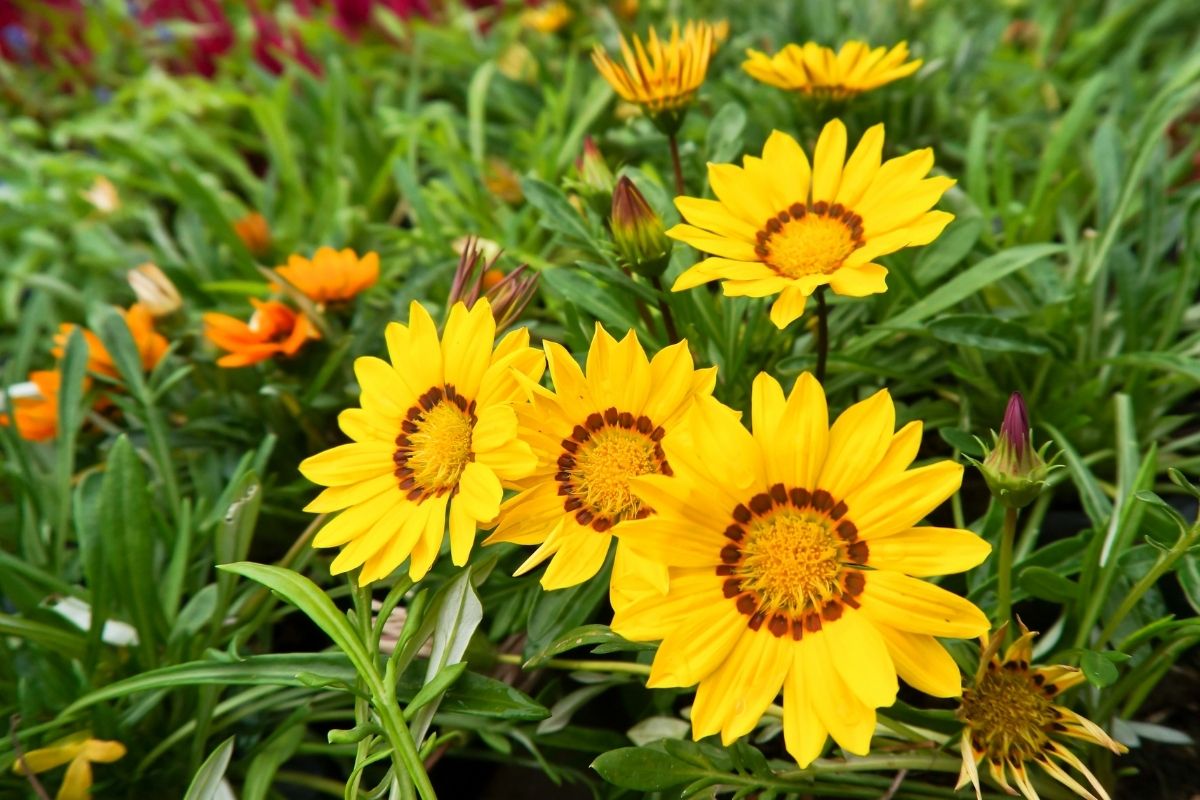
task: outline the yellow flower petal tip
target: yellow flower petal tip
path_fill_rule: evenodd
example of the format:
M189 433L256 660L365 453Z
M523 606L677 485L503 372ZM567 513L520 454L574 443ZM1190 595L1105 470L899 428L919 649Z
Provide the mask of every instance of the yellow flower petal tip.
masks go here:
M755 79L778 88L822 99L843 100L877 88L916 72L922 64L921 60L909 60L908 43L902 42L889 49L885 47L872 48L862 41L848 41L837 51L810 41L804 45L788 44L772 56L755 50L748 50L743 69Z
M887 269L872 260L904 248L927 244L939 236L954 215L931 209L954 182L942 177L926 177L933 166L933 154L928 148L882 162L884 132L882 124L868 130L848 158L845 126L837 119L828 122L818 138L811 163L797 140L777 130L767 139L761 157L746 156L743 167L730 164L709 164L709 181L717 200L679 196L675 202L686 222L667 231L667 235L712 256L681 274L672 288L678 291L716 280L722 282L725 295L762 297L779 295L771 310L771 319L781 330L803 313L807 296L826 284L838 296L860 297L887 291Z
M962 474L938 464L911 469L919 444L919 427L908 425L897 432L891 398L883 391L847 409L831 424L820 384L805 373L786 395L776 380L760 375L752 390L752 430L744 429L736 416L710 397L696 402L686 418L667 432L662 445L674 477L650 475L634 482L639 500L655 509L653 517L628 523L620 538L636 544L639 555L670 570L667 594L647 593L614 616L613 630L633 640L662 639L651 669L653 686L698 686L692 717L695 737L719 732L726 743L750 732L782 691L785 743L799 764L811 762L829 735L850 753L866 753L875 727L875 709L894 703L900 679L939 696L953 696L962 684L956 664L935 637L975 636L988 625L982 612L963 598L918 578L961 570L987 551L968 530L913 527L957 489Z

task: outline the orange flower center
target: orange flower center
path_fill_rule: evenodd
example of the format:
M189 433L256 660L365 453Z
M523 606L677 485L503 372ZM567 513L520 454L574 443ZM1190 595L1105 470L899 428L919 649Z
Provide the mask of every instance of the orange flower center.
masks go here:
M756 254L779 274L792 279L817 274L829 274L841 267L846 258L864 243L861 217L840 204L830 205L823 201L815 204L796 203L769 220L757 234Z
M631 492L630 480L637 476L654 473L672 475L660 443L665 432L644 415L635 418L631 412L620 412L615 407L589 415L582 425L576 425L569 437L562 440L562 452L557 461L558 471L554 478L560 483L558 494L565 497L564 510L573 514L579 524L603 532L622 520L648 516L652 511Z
M474 460L472 445L473 426L478 421L475 412L476 404L457 393L452 385L433 387L419 397L417 403L409 409L401 426L403 432L396 438L395 473L401 489L407 492L408 499L415 502L450 492L452 496L457 493L459 481L468 463Z
M722 591L748 619L748 626L756 631L764 625L778 638L790 633L798 641L806 633L820 630L823 622L839 619L846 604L856 609L867 579L859 568L869 560L867 543L859 541L855 525L847 518L848 508L844 502L838 502L825 490L810 491L777 484L733 509L733 520L724 533L729 542L722 548L716 574L725 578Z
M1053 730L1059 716L1050 700L1057 690L1024 662L1009 661L1002 664L992 661L974 689L964 690L958 715L969 727L971 745L976 753L985 753L991 761L1022 761L1037 756L1043 751L1048 740L1048 731Z

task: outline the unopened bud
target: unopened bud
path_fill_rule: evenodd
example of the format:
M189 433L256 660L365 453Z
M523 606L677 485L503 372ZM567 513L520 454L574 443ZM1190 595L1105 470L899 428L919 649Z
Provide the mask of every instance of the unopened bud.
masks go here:
M614 189L610 225L619 256L626 265L643 275L657 276L665 269L671 250L671 241L667 238L662 221L630 179L623 175Z
M497 250L489 259L480 243L488 241L468 237L463 244L453 279L447 307L451 307L458 302L463 302L469 309L482 297L486 297L491 307L498 329L503 329L517 321L535 293L540 275L523 264L505 275L496 265L501 253Z
M582 156L576 161L576 169L580 186L584 190L607 195L613 191L614 185L614 178L601 152L592 138L589 136L584 139Z
M138 303L147 309L152 316L157 318L169 316L179 310L182 305L182 298L172 281L155 264L147 262L127 272L127 280L137 298Z
M270 229L266 219L259 212L251 212L234 222L234 231L253 255L261 257L269 251L272 239Z
M1021 508L1032 502L1044 489L1048 475L1059 466L1047 462L1045 452L1050 443L1044 444L1040 451L1034 448L1027 408L1019 392L1014 392L1010 398L999 434L993 433L993 444L991 448L984 447L985 456L982 462L974 462L981 472L992 494L998 501L1011 508Z

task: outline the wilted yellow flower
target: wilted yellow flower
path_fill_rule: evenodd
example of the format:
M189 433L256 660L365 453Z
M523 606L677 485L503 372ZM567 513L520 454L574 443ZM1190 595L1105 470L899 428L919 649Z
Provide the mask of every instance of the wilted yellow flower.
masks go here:
M111 763L123 758L127 750L120 742L92 739L89 732L82 732L61 740L48 747L30 751L14 764L13 769L19 775L38 774L68 763L62 784L56 796L56 800L87 800L92 797L91 788L93 782L92 763Z
M655 514L615 528L620 547L670 569L667 594L648 594L615 614L612 630L633 641L661 640L647 684L653 688L699 686L691 713L694 739L719 733L725 745L750 732L782 690L786 749L802 767L814 761L830 734L846 751L865 755L876 726L876 709L894 704L900 678L921 691L944 698L960 694L961 678L957 665L935 637L977 636L988 628L986 616L970 602L920 578L964 571L981 563L991 547L972 531L916 525L960 487L963 467L948 460L909 470L920 444L922 424L913 421L896 432L894 404L886 390L850 407L830 426L822 386L805 372L787 397L775 379L761 373L752 385L752 432L744 428L737 414L710 397L698 399L689 415L661 443L675 475L649 474L631 479L632 492Z
M683 272L672 287L675 292L720 279L725 295L761 297L779 294L770 311L772 321L781 329L803 314L807 298L818 287L828 284L836 294L858 297L886 291L887 269L872 260L906 247L927 244L937 237L954 216L947 212L929 210L955 181L946 177L925 178L933 165L933 152L928 147L882 163L883 124L871 127L847 160L846 127L836 118L825 126L816 145L812 167L799 143L786 133L774 131L765 144L761 158L746 155L743 168L730 164L708 164L708 176L717 200L677 196L675 204L688 223L675 226L667 234L713 256Z
M537 383L546 365L541 353L528 346L529 332L521 327L495 343L496 323L487 299L480 299L470 311L461 302L452 307L442 338L425 308L412 302L408 326L393 321L385 330L390 362L374 357L359 357L354 365L363 407L344 410L338 418L340 429L354 441L304 459L299 469L306 478L326 488L304 510L321 513L341 512L315 535L314 547L344 547L330 567L335 575L361 566L360 586L385 577L408 559L410 578L420 580L433 565L448 527L452 563L464 566L473 547L477 528L490 526L499 512L504 484L530 474L537 462L529 445L517 437L518 424L513 405L525 396L518 378Z
M820 98L845 99L910 75L921 66L922 60L906 61L909 55L906 41L889 49L882 47L871 49L865 42L849 41L837 52L813 42L802 45L789 44L773 56L751 49L747 51L748 59L743 65L744 70L758 80L776 87Z
M176 287L157 265L147 262L128 272L127 277L128 282L138 299L138 303L142 306L154 317L166 317L177 311L182 306L182 299Z
M632 36L632 45L622 36L620 42L624 65L617 64L598 44L593 53L593 60L599 72L622 98L643 107L661 127L671 132L677 128L684 112L705 78L713 47L713 27L705 21L688 21L681 34L678 23L672 23L670 39L660 39L655 30L651 28L645 45L637 36Z
M673 474L661 445L662 438L690 408L697 397L710 396L715 382L715 369L695 370L686 342L674 343L649 360L632 330L618 343L598 323L583 372L561 344L545 343L555 391L533 386L532 404L518 408L522 439L530 443L538 461L532 475L516 482L521 491L502 505L499 525L484 544L503 542L540 546L517 570L519 576L551 558L541 582L545 589L567 588L592 578L604 564L613 536L627 521L649 517L654 511L633 494L631 480L644 474ZM614 572L614 603L620 606L617 575L666 589L666 570L618 547Z
M1007 781L1009 773L1026 799L1035 800L1039 797L1029 778L1025 763L1035 761L1053 778L1088 800L1109 799L1108 793L1082 761L1055 737L1063 736L1103 746L1120 755L1128 749L1108 736L1099 726L1067 708L1052 702L1059 694L1086 680L1081 670L1067 666L1031 667L1033 634L1022 624L1020 638L1006 650L1003 658L999 656L1007 628L1007 622L990 637L982 636L983 649L973 687L962 691L962 703L956 715L966 724L961 741L963 764L956 789L971 783L981 799L978 763L986 759L991 777L1010 794L1017 794ZM1075 768L1087 779L1095 793L1089 791L1071 776L1055 759Z

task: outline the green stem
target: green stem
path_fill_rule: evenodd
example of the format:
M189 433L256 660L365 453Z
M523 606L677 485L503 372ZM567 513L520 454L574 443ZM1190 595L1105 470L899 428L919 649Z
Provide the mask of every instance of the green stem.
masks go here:
M828 312L825 295L825 286L821 286L816 289L815 293L817 304L816 359L816 377L818 381L823 383L825 377L828 351Z
M668 136L668 141L673 170L676 195L681 196L686 195L686 189L676 135L673 133Z
M168 444L162 417L150 396L141 398L145 414L146 431L152 453L165 487L168 501L173 517L177 521L180 515L180 491L170 448Z
M1148 572L1139 579L1125 596L1120 605L1106 623L1091 649L1103 649L1111 638L1119 625L1138 604L1146 592L1156 585L1162 576L1173 569L1177 561L1188 552L1200 535L1200 522L1183 532L1168 552L1160 554Z
M1018 516L1017 509L1006 506L1000 545L999 561L997 566L998 592L996 622L998 627L1011 621L1012 572L1013 564L1013 548Z
M657 275L653 277L653 283L658 293L658 306L663 319L664 326L668 341L668 345L679 341L678 331L671 311L666 299L666 292L660 276Z
M577 659L548 659L537 664L537 668L547 668L577 671L604 672L643 675L648 676L650 672L650 665L625 661L614 661ZM494 656L495 660L500 663L524 666L525 660L518 654L499 653Z

